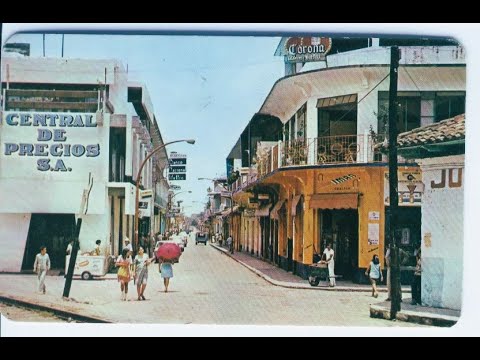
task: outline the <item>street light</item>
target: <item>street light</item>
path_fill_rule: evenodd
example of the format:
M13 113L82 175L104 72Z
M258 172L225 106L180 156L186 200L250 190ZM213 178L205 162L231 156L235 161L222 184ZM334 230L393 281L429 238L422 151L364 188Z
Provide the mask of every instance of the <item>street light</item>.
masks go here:
M190 144L195 144L195 139L183 139L181 140L172 141L157 147L144 159L137 173L136 182L136 189L135 208L135 212L134 233L135 237L134 242L134 248L136 251L138 244L138 236L139 214L139 193L140 179L141 173L146 163L155 153L164 148L168 145L175 143L182 142L186 142Z

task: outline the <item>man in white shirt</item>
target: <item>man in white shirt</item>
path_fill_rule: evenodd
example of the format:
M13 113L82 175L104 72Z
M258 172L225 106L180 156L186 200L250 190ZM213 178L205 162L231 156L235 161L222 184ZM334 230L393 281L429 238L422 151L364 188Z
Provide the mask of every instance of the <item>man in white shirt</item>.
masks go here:
M44 294L46 293L45 278L47 273L51 266L49 255L47 254L47 250L45 246L40 247L40 253L36 255L35 261L33 267L34 271L37 273L38 283L38 292Z
M325 260L328 265L329 276L330 282L330 286L333 287L336 285L334 269L335 264L334 261L334 251L331 247L331 243L328 243L326 248L323 253L325 256Z
M124 239L125 244L124 248L128 248L129 250L129 251L133 252L133 248L128 237L125 237L125 241Z

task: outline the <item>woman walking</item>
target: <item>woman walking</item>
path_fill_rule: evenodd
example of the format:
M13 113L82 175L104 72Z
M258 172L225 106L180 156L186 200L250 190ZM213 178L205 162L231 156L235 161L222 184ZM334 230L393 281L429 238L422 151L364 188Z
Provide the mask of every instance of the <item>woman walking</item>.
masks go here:
M144 296L144 292L147 284L148 278L148 266L156 257L149 258L147 252L146 254L143 247L139 247L138 253L135 258L134 262L135 268L135 280L137 287L138 301L145 300L147 299Z
M162 260L161 267L160 265L161 276L164 280L164 284L165 288L164 292L167 293L168 291L169 281L173 276L173 267L171 261L167 260Z
M372 296L376 298L378 297L378 293L376 285L379 280L383 282L383 275L382 275L380 263L378 255L373 255L372 261L370 263L365 273L366 276L369 276L371 284L372 284Z
M119 281L121 285L122 296L122 300L127 301L128 286L131 276L130 270L130 266L132 262L131 258L129 255L130 251L128 248L124 248L121 255L117 259L115 266L119 267L117 275Z

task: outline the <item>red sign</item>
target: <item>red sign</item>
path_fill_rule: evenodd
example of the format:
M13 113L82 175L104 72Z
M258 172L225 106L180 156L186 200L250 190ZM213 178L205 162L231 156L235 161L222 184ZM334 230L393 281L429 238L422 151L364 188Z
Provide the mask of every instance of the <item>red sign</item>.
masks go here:
M332 39L323 37L290 37L285 43L285 52L286 50L285 58L287 62L304 62L325 60L325 55L330 51L332 44Z

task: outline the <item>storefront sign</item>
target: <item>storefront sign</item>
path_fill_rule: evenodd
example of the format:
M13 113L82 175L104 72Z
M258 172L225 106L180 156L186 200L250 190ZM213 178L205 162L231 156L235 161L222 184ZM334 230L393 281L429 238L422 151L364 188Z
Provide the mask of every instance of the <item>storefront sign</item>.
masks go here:
M422 197L424 190L424 185L422 181L422 176L420 170L416 170L408 171L398 170L398 188L399 206L420 206L422 201ZM384 179L384 203L388 206L390 202L389 185L389 175L386 171Z
M0 212L11 213L48 213L71 214L78 213L84 189L89 185L89 179L94 179L88 202L88 214L104 214L106 209L105 198L109 176L109 159L108 155L110 123L110 114L103 114L103 126L97 123L97 113L74 113L30 111L6 111L1 114L0 130Z
M36 158L36 170L41 171L70 172L74 170L69 163L68 159L84 157L93 158L100 156L100 144L92 144L77 142L69 137L72 128L77 134L79 129L97 128L96 114L63 113L6 112L4 118L2 129L2 152L4 157L20 158Z
M169 171L168 179L171 181L181 181L186 180L186 176L187 170L186 171L187 157L185 154L180 154L175 152L171 152L170 155L168 173Z
M376 220L376 221L380 220L380 212L378 211L370 211L369 214L369 220Z
M324 37L290 37L285 43L285 51L283 54L286 62L301 62L324 61L326 54L330 51L332 44L332 39Z

